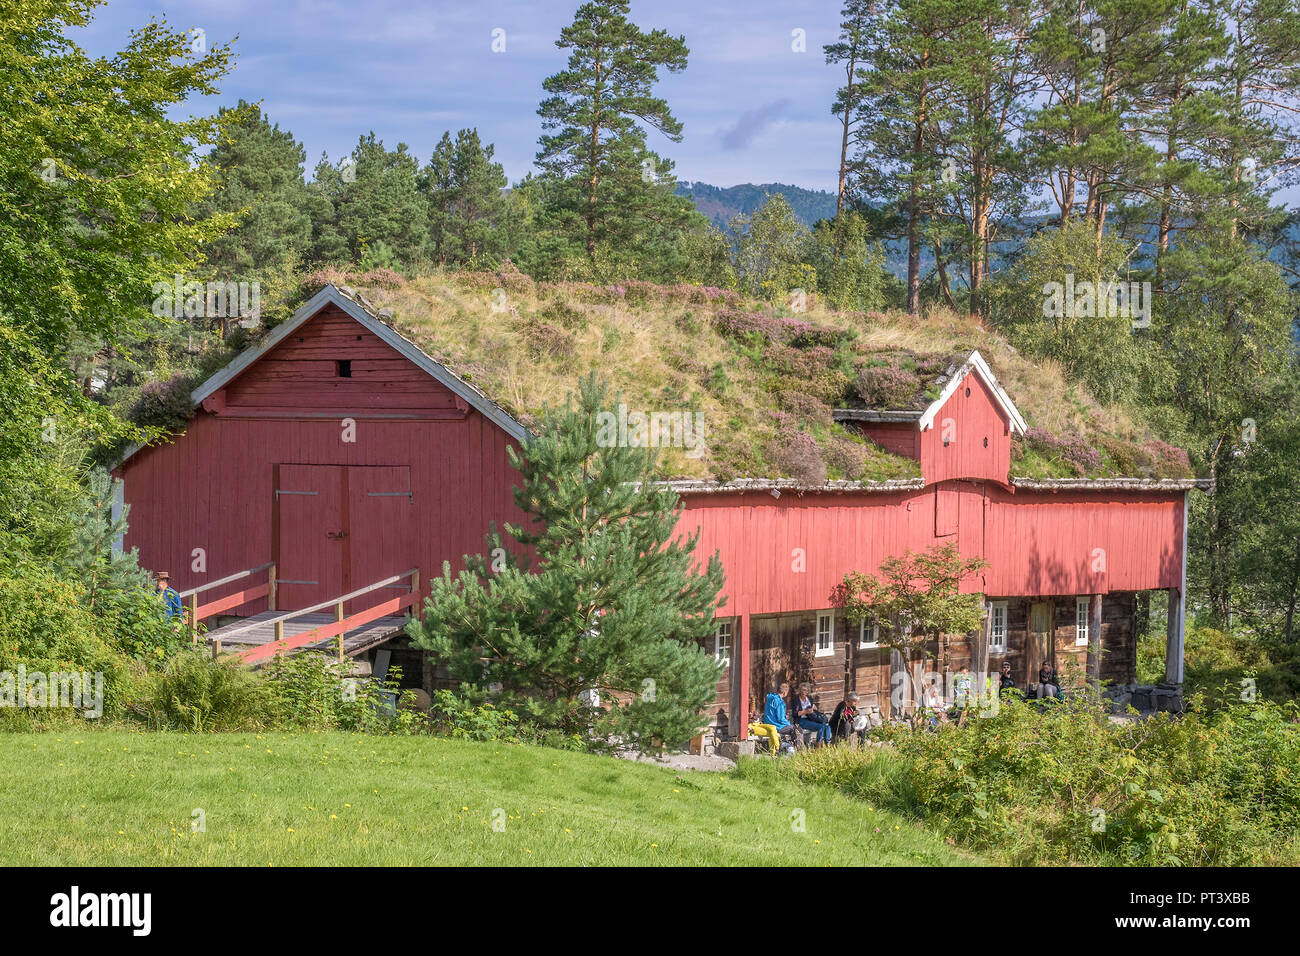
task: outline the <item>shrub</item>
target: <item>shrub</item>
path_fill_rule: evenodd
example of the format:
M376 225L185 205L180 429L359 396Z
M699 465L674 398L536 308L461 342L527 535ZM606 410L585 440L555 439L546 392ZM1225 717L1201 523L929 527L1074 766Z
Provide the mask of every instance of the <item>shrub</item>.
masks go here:
M169 433L182 431L187 425L193 410L190 395L195 383L188 373L177 372L165 381L149 382L142 386L139 396L129 412L130 419L136 423L151 428L157 428Z
M406 281L403 276L389 268L374 268L359 276L357 281L362 285L369 286L377 286L385 288L400 288L404 286Z
M867 450L863 444L843 435L834 435L825 453L825 459L828 469L838 477L848 480L856 480L862 477L867 461Z
M922 383L915 373L890 365L864 367L857 372L856 391L868 408L886 409L906 407L914 403Z
M1077 698L1045 709L1012 700L1003 701L996 715L933 732L889 731L890 747L865 751L813 751L786 761L782 771L841 790L885 808L913 815L967 844L1013 864L1096 863L1136 865L1236 865L1266 862L1295 862L1294 831L1300 819L1300 743L1294 731L1295 706L1235 701L1210 717L1161 715L1115 725L1103 706Z
M555 299L539 311L539 317L549 322L571 330L582 329L586 328L588 322L586 314L580 311L561 299Z
M47 572L31 570L23 576L0 578L0 671L15 672L20 664L29 672L103 674L104 715L119 715L132 683L125 658L100 637L94 616L78 602L78 585L61 580Z
M566 361L575 356L576 344L573 334L533 317L522 317L517 327L532 358L539 361L548 359Z
M1101 454L1081 436L1074 434L1058 436L1042 428L1030 428L1025 435L1025 443L1032 448L1066 463L1079 475L1084 475L1097 469L1101 463Z
M202 651L186 651L172 658L164 669L151 678L148 695L143 705L145 718L155 727L193 732L256 730L267 726L273 718L272 696L263 679L233 659L215 660Z
M1181 478L1191 476L1192 470L1188 454L1184 449L1157 440L1146 442L1142 447L1151 456L1153 463L1153 476L1160 478Z
M421 714L398 708L401 668L393 667L384 681L351 677L342 671L335 655L313 651L304 651L285 657L276 657L266 671L266 683L271 696L271 712L277 725L316 730L339 729L383 734L397 730L408 732L422 729L427 723Z
M490 702L475 704L465 700L449 690L435 691L432 697L430 713L435 726L439 732L455 738L482 741L518 742L519 721L517 715L510 709L499 709Z
M777 434L768 446L767 457L784 475L809 484L820 484L826 480L826 467L816 442L812 435L800 429L793 417L783 412L777 412L775 416L777 421Z
M831 407L803 391L787 390L777 392L777 399L782 409L792 414L799 420L815 424L832 425Z

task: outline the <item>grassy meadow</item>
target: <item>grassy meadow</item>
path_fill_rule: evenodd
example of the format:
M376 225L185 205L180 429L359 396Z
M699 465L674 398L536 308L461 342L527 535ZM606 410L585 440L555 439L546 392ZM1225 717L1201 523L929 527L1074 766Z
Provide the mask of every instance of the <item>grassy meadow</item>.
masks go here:
M553 749L419 737L377 737L343 733L186 734L94 731L0 734L0 759L9 769L0 792L0 863L7 865L263 865L969 865L979 861L896 815L873 809L837 791L788 779L750 780L728 773L688 772Z

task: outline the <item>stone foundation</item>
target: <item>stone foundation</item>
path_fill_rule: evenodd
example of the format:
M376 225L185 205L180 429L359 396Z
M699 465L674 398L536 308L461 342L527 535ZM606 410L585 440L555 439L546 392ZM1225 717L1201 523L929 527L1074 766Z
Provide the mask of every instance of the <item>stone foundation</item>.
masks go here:
M1130 683L1113 685L1104 690L1104 697L1109 700L1113 713L1125 713L1130 705L1141 713L1155 713L1159 712L1182 713L1185 709L1181 685L1170 683L1162 683L1155 685L1144 685Z

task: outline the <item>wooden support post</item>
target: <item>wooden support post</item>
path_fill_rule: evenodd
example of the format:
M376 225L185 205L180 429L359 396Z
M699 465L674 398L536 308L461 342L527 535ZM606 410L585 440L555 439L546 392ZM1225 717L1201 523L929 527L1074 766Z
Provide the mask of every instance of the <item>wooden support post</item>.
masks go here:
M1102 610L1103 594L1095 594L1090 597L1089 616L1089 640L1087 654L1087 679L1095 694L1100 690L1100 669L1103 646L1102 641Z
M344 642L345 632L340 631L337 638L337 647L338 661L341 665L345 661L345 656ZM335 606L335 618L336 622L342 622L344 618L344 605L342 601L338 601Z
M413 574L412 578L411 593L416 596L415 602L412 604L410 613L413 617L420 618L420 603L419 599L421 584L421 577L420 572L417 568Z
M197 616L198 606L198 595L195 593L190 595L189 622L192 643L197 643L198 639L198 620Z
M1184 677L1184 645L1185 605L1183 592L1176 588L1169 588L1168 593L1167 636L1166 647L1165 682L1182 685Z
M737 730L732 736L739 740L747 739L748 730L750 686L750 631L748 615L738 614L733 630L732 671L732 684L738 691L736 698L736 710L733 716Z
M217 660L221 652L222 647L220 638L217 638L212 641L212 656L213 660Z
M272 611L276 610L277 585L276 578L277 567L275 563L271 563L268 570L268 610Z
M1169 588L1165 676L1165 682L1181 686L1184 680L1185 606L1187 586L1188 514L1188 492L1184 491L1182 506L1182 558L1180 572L1180 588Z

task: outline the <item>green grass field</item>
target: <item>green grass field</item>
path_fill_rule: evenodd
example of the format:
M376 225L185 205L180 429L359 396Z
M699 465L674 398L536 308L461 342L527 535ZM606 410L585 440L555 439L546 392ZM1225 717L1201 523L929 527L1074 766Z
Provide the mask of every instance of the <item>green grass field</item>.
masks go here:
M682 772L607 758L536 748L419 737L373 737L340 733L195 735L95 731L76 734L0 734L0 760L7 770L0 794L0 862L9 865L682 865L958 865L978 862L909 822L834 792L783 781L749 781L727 774ZM194 832L194 811L202 810L205 830Z

